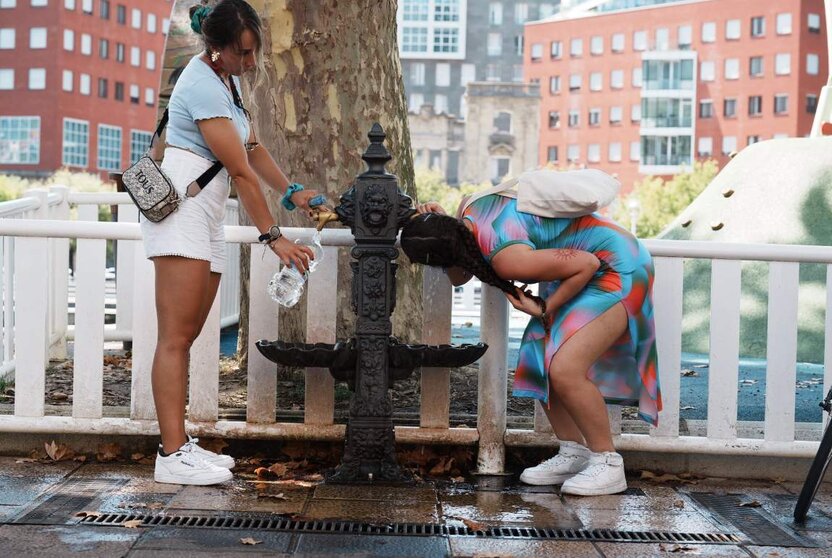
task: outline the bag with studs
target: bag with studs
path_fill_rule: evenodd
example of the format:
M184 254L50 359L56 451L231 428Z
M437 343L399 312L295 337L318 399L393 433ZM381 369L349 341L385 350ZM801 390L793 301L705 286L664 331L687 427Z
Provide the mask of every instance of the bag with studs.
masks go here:
M154 143L160 136L168 121L168 110L166 109L151 140L147 152L123 172L121 179L125 189L144 217L153 222L160 222L172 213L176 211L183 200L173 186L170 180L159 167L151 155ZM192 183L187 190L187 197L193 197L213 179L223 166L221 162L217 161L195 180L196 189Z

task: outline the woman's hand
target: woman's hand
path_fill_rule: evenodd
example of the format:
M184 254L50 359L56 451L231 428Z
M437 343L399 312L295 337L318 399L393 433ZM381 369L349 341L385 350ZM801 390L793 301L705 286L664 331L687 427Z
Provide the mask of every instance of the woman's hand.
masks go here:
M422 204L418 204L416 208L418 214L433 213L444 215L447 215L443 207L436 202L431 201Z
M279 239L271 243L270 247L274 253L278 256L283 264L296 267L301 273L305 273L308 268L308 261L314 259L314 253L311 248L303 244L297 244L290 241L284 237L280 237Z
M535 297L525 291L525 285L522 287L517 289L514 296L506 292L505 295L514 308L531 316L539 318L543 312L539 297Z
M310 200L319 195L316 190L308 189L304 189L293 194L290 199L296 206L302 208L308 212L313 208L309 206Z

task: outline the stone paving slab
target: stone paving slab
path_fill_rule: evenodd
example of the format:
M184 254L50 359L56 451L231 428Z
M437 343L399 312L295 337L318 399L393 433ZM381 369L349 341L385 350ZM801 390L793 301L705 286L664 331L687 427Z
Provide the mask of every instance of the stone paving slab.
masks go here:
M382 523L436 523L440 520L436 503L424 501L405 502L366 500L337 500L313 499L303 514L303 518L316 519L339 519L377 524Z
M238 553L254 552L259 553L287 553L293 537L292 533L269 531L218 529L172 528L160 527L144 530L145 531L133 547L133 550L153 550L211 552L223 555L227 552ZM253 538L259 544L249 545L244 545L240 539Z
M1 525L0 530L0 547L4 556L18 558L60 558L72 556L109 558L124 556L142 533L135 529L67 526Z
M591 542L541 541L531 541L504 539L481 539L469 537L450 537L450 543L453 556L509 557L518 558L550 558L554 557L575 558L602 558L602 556Z
M450 525L462 525L461 518L489 525L534 526L556 528L581 528L583 525L578 517L564 505L559 496L545 493L523 493L519 494L496 492L477 492L466 494L439 494L442 516L447 519L446 523Z
M304 534L299 536L295 553L302 555L351 557L365 558L369 556L377 557L416 558L438 558L451 555L447 538L441 537L402 537L373 535L369 536L314 534Z
M264 484L258 488L245 482L233 481L233 483L214 487L184 486L169 502L167 508L171 510L198 510L244 512L266 512L278 514L301 514L312 488L283 485Z
M324 485L318 485L314 490L314 499L368 500L404 502L420 501L437 502L436 490L431 487L394 487L372 486Z
M596 548L607 558L653 558L665 556L696 556L730 558L750 558L749 554L739 546L731 545L709 545L662 543L595 543Z

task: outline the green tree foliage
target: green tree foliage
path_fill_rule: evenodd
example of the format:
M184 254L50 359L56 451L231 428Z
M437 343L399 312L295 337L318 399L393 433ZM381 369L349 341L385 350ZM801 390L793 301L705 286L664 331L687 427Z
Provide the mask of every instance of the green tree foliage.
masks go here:
M633 199L637 200L640 208L636 234L641 238L654 238L701 193L716 175L719 169L715 160L696 161L690 172L677 175L666 181L658 177L648 177L637 183L632 193L622 200L613 217L622 224L630 224L629 206Z
M458 187L454 187L447 184L441 171L424 167L416 167L415 172L416 189L419 203L424 203L430 201L438 202L449 214L454 215L463 197L491 186L488 182L481 184L462 184Z

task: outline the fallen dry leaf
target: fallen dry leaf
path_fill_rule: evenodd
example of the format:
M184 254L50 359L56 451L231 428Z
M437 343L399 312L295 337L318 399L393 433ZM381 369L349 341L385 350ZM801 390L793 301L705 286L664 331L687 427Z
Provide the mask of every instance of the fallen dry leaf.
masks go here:
M88 511L80 511L75 514L75 517L83 518L86 517L98 517L102 515L100 512Z
M256 540L250 537L245 537L247 538L241 538L240 541L243 545L252 545L261 544L263 541Z
M136 462L140 461L146 457L143 453L134 453L132 454L131 455L131 460Z
M762 506L762 505L759 501L755 500L745 502L741 502L738 507L746 507L757 508Z
M22 458L15 461L16 464L28 463L32 463L37 462L37 459L31 458Z
M57 444L54 440L50 443L44 443L44 447L47 454L52 461L60 461L64 459L71 459L75 453L64 444Z
M683 509L685 508L685 504L683 500L677 500L673 502L673 507L679 509Z
M144 520L138 519L134 520L125 521L122 525L125 528L137 528L141 526Z
M74 457L74 461L83 463L84 462L86 461L87 457L86 455L81 455Z
M456 519L464 523L466 527L467 527L473 531L484 531L487 529L487 525L464 517L458 516L448 516L452 519Z
M450 480L454 483L460 483L465 481L465 477L463 476L457 476L455 477L450 477L452 478Z
M64 401L68 399L68 395L66 393L58 391L54 391L49 394L49 398L55 401Z
M113 461L119 458L122 452L122 449L120 445L116 443L107 443L103 444L99 444L98 451L96 455L96 459L101 462L108 462Z
M288 500L288 499L283 493L275 494L257 492L257 498L269 499Z
M668 546L660 543L659 548L662 552L677 553L698 554L698 550L694 547L683 545L676 545Z
M164 508L164 503L160 502L152 502L147 504L147 509L153 510L160 509Z

